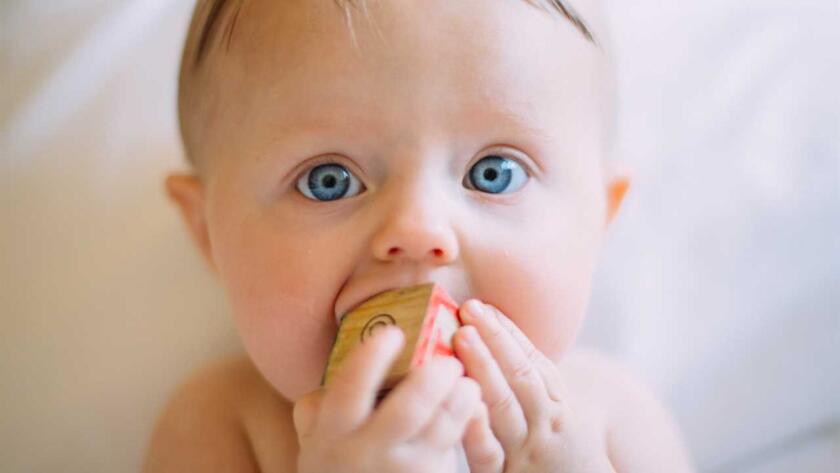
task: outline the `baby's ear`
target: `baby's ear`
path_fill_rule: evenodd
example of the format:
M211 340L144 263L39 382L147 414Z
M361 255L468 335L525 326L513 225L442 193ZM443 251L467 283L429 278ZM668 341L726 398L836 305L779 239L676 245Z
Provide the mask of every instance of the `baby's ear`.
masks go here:
M628 170L611 164L605 171L606 212L605 226L609 226L618 212L623 202L631 183L630 174Z
M206 222L204 194L202 184L199 177L193 174L172 174L166 178L165 185L168 196L179 207L181 215L195 243L208 263L213 267L210 240Z

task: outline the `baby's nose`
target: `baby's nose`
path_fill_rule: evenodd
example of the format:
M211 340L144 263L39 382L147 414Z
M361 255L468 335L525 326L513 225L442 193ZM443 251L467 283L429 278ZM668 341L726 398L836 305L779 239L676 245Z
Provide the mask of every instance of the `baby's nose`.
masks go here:
M409 260L436 265L448 264L457 259L459 255L459 245L455 231L447 220L440 208L435 209L431 202L413 201L403 205L398 205L384 222L373 240L373 253L376 258L383 261Z

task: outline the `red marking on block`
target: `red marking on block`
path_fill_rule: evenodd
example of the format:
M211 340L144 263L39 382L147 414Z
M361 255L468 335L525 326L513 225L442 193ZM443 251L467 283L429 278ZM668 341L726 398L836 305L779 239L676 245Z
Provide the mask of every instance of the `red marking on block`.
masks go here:
M430 357L435 355L454 356L454 351L449 339L443 332L440 324L439 315L443 309L454 317L457 328L461 323L457 305L442 288L436 285L432 293L424 322L415 351L410 364L411 367L419 366L426 362Z

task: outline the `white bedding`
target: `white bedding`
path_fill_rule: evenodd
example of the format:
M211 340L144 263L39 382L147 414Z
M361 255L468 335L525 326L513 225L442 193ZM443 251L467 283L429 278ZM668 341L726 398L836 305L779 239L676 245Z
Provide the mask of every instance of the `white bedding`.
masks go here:
M635 173L635 187L615 227L597 278L586 341L627 359L671 405L702 471L766 473L786 471L836 472L840 463L840 62L840 3L835 0L734 2L719 0L668 2L610 2L621 67L621 156ZM0 258L0 305L4 327L0 336L0 471L136 471L155 415L176 381L206 360L238 349L220 290L198 258L161 192L163 174L181 165L174 110L176 64L191 2L184 0L62 0L34 2L0 2Z

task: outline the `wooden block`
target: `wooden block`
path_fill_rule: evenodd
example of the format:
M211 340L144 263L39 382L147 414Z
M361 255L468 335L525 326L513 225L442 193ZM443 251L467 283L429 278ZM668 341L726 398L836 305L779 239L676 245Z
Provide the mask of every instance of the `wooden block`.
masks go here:
M387 325L398 325L405 335L405 343L403 349L386 378L382 390L388 390L396 384L414 367L421 365L434 355L454 356L452 338L460 323L457 305L440 286L431 283L384 292L366 301L342 317L335 342L321 384L327 386L345 358L354 347L368 339L377 329Z

